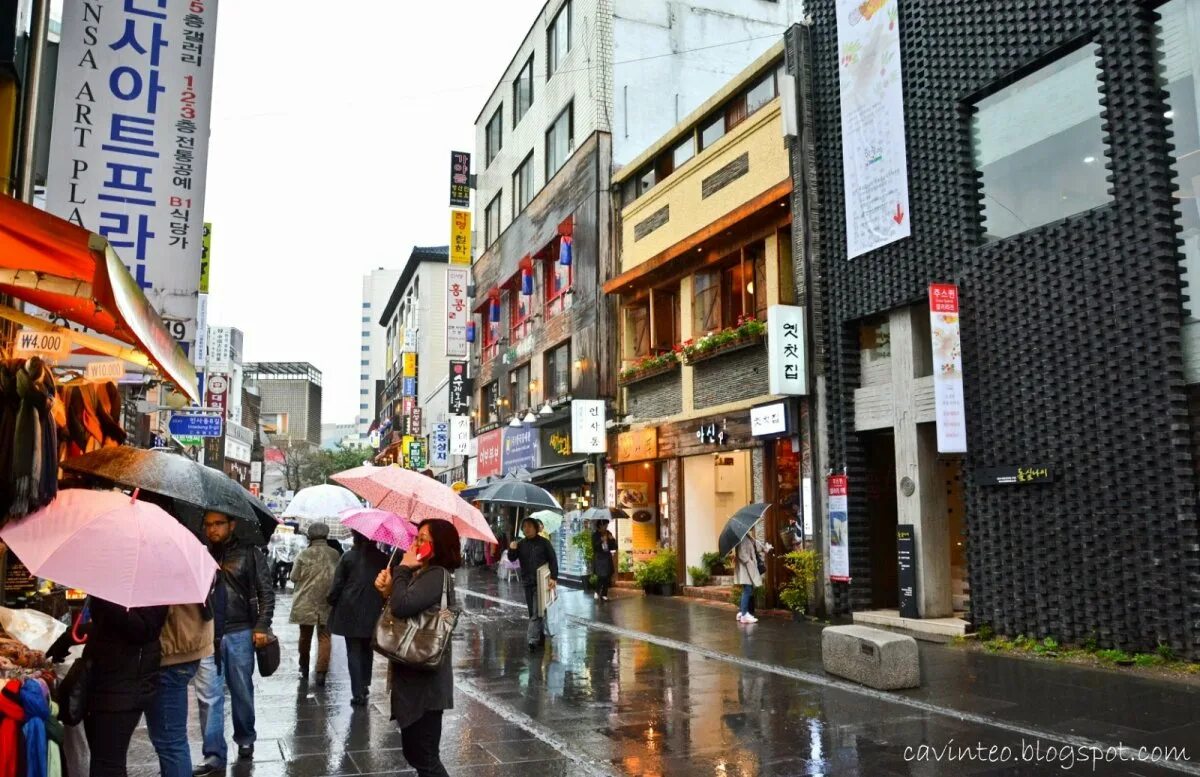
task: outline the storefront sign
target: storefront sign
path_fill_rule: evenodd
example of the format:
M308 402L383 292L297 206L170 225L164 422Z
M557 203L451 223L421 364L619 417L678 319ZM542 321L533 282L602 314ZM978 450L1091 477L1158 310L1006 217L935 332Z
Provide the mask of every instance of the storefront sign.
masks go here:
M540 431L540 457L539 466L543 467L583 460L585 458L583 454L576 454L571 445L571 430L569 422L552 426L542 427Z
M606 467L605 476L605 506L611 509L617 507L617 477L615 469L611 467Z
M475 475L479 478L501 474L503 441L502 429L496 429L479 436L476 440L477 446L477 470Z
M617 439L617 450L616 461L620 463L650 460L656 459L658 454L658 444L657 427L646 427L641 429L620 433Z
M414 352L404 352L402 355L402 375L406 377L417 377L417 354Z
M981 468L975 471L974 480L976 484L985 486L1008 485L1020 485L1053 482L1053 472L1049 467L1042 465L1026 465L1022 466Z
M18 333L14 349L14 356L37 356L54 359L62 359L69 355L71 348L71 339L65 331L42 331L33 329L23 328Z
M790 430L791 426L789 422L790 417L788 402L778 402L771 404L752 408L750 412L751 418L751 434L756 437L787 434Z
M900 523L897 527L897 543L899 610L900 616L906 618L920 618L916 594L917 580L917 561L914 525Z
M446 356L463 360L468 355L467 324L470 319L467 297L467 289L470 282L470 269L451 267L446 270L447 283L446 304ZM468 249L468 264L470 262Z
M251 471L251 480L254 485L262 482L262 469L263 463L259 461L252 461L250 465Z
M461 415L467 411L472 390L471 382L467 377L467 361L449 361L448 407L450 415Z
M451 208L470 208L470 178L471 156L469 152L451 151L451 176L449 204Z
M602 453L607 450L606 427L606 412L604 400L571 400L572 424L572 450L577 453Z
M848 515L848 477L844 475L831 475L828 480L829 548L829 579L834 582L850 582Z
M171 333L190 352L197 335L197 296L200 284L211 93L218 1L106 3L71 3L62 19L47 181L47 210L107 238Z
M442 422L432 424L430 438L430 462L433 466L442 467L449 465L450 455L450 423Z
M451 210L451 229L450 252L449 262L453 265L471 265L471 211L457 210Z
M193 447L200 447L204 445L204 438L200 437L185 435L173 435L172 439L180 445L186 448Z
M208 374L206 382L205 406L212 408L220 408L224 416L228 404L229 376L222 374Z
M426 469L427 463L425 449L425 442L422 438L417 440L413 440L408 443L408 452L409 468L416 470Z
M539 439L538 430L533 428L517 428L505 427L503 431L503 440L502 473L507 474L523 468L529 471L536 469L539 465Z
M910 235L907 168L900 40L899 0L836 0L847 255L848 260Z
M417 394L417 379L414 377L401 377L401 395L404 397L415 398Z
M706 445L715 445L724 446L728 440L728 435L724 421L719 425L714 422L707 422L700 425L697 429L695 435L699 443Z
M225 439L224 452L225 458L238 462L249 463L251 455L251 447L243 442L235 439L227 435ZM232 428L232 423L229 428Z
M92 382L106 382L117 381L125 376L124 362L117 360L108 360L88 363L85 368L85 379Z
M419 406L414 406L411 411L408 418L408 433L414 435L421 435L423 432L423 409Z
M959 308L958 287L953 284L930 284L929 297L934 375L935 415L939 453L963 453L967 451L963 378L959 322Z
M455 455L466 456L470 454L471 434L469 416L456 416L450 417L450 454Z
M769 382L769 392L774 395L804 395L808 394L806 351L806 328L805 307L773 305L768 308L767 321L767 339Z

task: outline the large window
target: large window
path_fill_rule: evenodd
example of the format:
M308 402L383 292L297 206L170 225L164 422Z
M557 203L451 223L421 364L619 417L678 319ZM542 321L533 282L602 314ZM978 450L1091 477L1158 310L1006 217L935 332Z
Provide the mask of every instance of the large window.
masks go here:
M513 126L516 127L532 105L534 97L533 68L534 59L532 54L513 82Z
M549 181L567 160L573 148L573 102L567 105L554 121L546 133L545 180Z
M498 423L500 419L500 411L501 409L499 391L499 385L496 380L484 386L481 393L481 401L483 408L483 416L487 423Z
M529 362L513 369L509 373L510 394L508 407L512 413L519 414L529 409L531 405L530 394L530 381L531 373Z
M485 128L486 162L485 167L490 164L498 154L502 147L502 121L503 105L501 104L496 110L491 118L488 122Z
M552 402L568 396L571 392L570 340L546 352L544 367L544 393L546 400Z
M512 214L515 219L524 209L533 198L533 156L532 151L514 172L512 179Z
M655 352L664 352L672 350L682 340L680 320L680 306L677 287L667 290L656 289L652 292L651 347Z
M485 209L485 249L489 248L499 237L500 233L500 217L501 197L502 191L498 191L495 196Z
M532 307L534 296L522 294L519 286L509 291L510 348L533 331Z
M636 359L650 355L650 326L649 303L645 301L626 307L624 313L624 355L626 359Z
M984 228L988 240L1002 239L1111 202L1105 167L1098 45L1087 44L976 103L972 124L975 164L982 174Z
M570 0L566 0L552 21L547 32L547 78L557 71L569 52L571 44L572 10Z
M489 304L485 309L482 319L481 349L482 361L487 361L498 355L499 349L499 323L494 323L490 321Z
M720 266L712 270L698 273L693 278L693 329L697 336L737 326L747 318L765 319L767 305L765 255L765 247L763 241L756 241L724 259Z
M551 254L551 259L547 260L545 266L545 314L548 319L570 308L570 292L573 282L573 265L562 265L558 260L559 250L553 250Z

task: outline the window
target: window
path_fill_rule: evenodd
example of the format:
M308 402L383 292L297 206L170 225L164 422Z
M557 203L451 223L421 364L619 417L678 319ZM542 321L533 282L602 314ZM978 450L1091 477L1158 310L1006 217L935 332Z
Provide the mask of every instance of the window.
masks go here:
M737 326L745 318L765 319L767 304L766 286L765 247L763 241L757 241L744 247L736 253L726 258L720 268L696 274L693 279L694 296L693 311L694 332L698 336L723 329Z
M487 423L498 423L500 419L500 406L499 385L497 381L485 385L481 393L481 397L482 413Z
M360 365L361 366L369 366L370 363L369 360L361 360Z
M571 298L570 291L573 281L573 265L564 266L559 263L558 258L560 250L557 241L551 253L551 259L546 261L545 274L545 314L547 318L557 315L570 307Z
M546 400L551 402L567 397L571 392L570 340L546 352L544 370L544 393Z
M639 174L637 178L636 193L639 198L651 189L657 181L656 170L652 167L648 167Z
M364 374L360 374L360 380L361 380L365 381L370 379L370 378L369 374L363 373Z
M566 0L550 24L547 34L547 79L557 71L569 52L571 43L572 10L570 0Z
M700 146L701 150L708 148L720 139L726 133L725 124L725 116L723 112L714 117L706 124L701 126L700 135Z
M752 114L765 105L777 96L775 73L771 72L767 74L747 91L745 96L746 110L746 115Z
M546 133L545 180L549 181L567 160L573 148L573 101L556 118Z
M672 165L672 171L678 169L695 155L695 139L689 134L686 138L676 145L672 151L671 155Z
M509 299L510 345L514 345L533 331L532 309L534 296L521 294L520 283L519 279L516 286L508 292Z
M513 187L512 206L514 219L522 212L532 199L533 195L533 156L532 151L514 172L512 177Z
M495 196L485 208L485 249L491 247L499 237L500 233L500 217L501 197L502 191L498 191Z
M502 148L502 121L503 103L496 110L491 118L488 122L485 128L486 161L485 166L490 165Z
M681 342L680 307L677 288L667 290L652 290L650 347L657 352L665 352L673 350L674 346Z
M362 308L365 309L369 309L371 308L371 304L368 300L368 302L363 302L362 304Z
M531 366L527 361L525 364L510 371L509 376L509 387L510 391L508 409L515 414L519 414L529 409L531 404L530 395L530 388Z
M370 350L370 346L368 345L362 345L361 347L361 351L366 352Z
M517 76L513 84L513 126L516 127L529 109L534 99L533 68L533 57L532 54Z
M499 323L494 323L490 321L490 315L486 307L482 317L481 336L481 348L482 360L486 362L498 355L499 351L498 335Z
M369 409L369 404L365 403L360 403L360 410L364 410Z
M369 316L366 316L362 317L362 323L369 323L371 319Z
M649 305L647 301L630 306L625 309L624 324L625 328L624 345L624 355L626 359L635 359L650 355L650 328Z
M1112 202L1105 167L1098 45L1089 43L976 103L972 123L975 164L982 175L985 239L998 240Z

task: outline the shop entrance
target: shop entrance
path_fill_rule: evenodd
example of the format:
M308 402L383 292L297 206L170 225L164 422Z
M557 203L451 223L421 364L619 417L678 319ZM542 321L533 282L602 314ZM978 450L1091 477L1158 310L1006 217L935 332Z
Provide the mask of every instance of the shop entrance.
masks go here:
M617 519L616 526L610 527L617 539L619 568L629 569L633 563L652 559L660 546L662 529L666 524L666 490L662 482L667 470L657 462L648 461L614 466L616 477L616 506L627 513L629 517Z
M873 609L893 609L898 607L898 585L896 532L898 520L897 493L894 434L888 429L863 435L863 445L866 462L866 493L870 556L871 604Z
M942 459L939 463L944 484L949 536L950 569L952 608L956 614L969 611L970 599L967 554L967 540L962 460L958 458Z

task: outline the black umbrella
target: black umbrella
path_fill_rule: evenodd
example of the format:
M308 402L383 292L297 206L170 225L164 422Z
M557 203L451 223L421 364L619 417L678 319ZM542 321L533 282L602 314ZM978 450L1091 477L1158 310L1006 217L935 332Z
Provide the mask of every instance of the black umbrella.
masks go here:
M734 550L737 546L762 518L771 505L767 503L754 503L740 509L728 520L719 537L719 551L722 557L727 555Z
M148 450L120 446L100 449L62 462L61 467L66 471L94 481L136 489L170 499L194 509L177 511L177 517L195 531L199 531L204 509L217 511L238 519L236 532L240 540L257 545L265 544L278 524L269 508L238 483L220 471L200 464L183 455L162 449Z
M548 491L531 483L514 479L505 478L490 485L477 495L473 500L488 504L512 506L534 509L551 509L562 512L562 507Z

